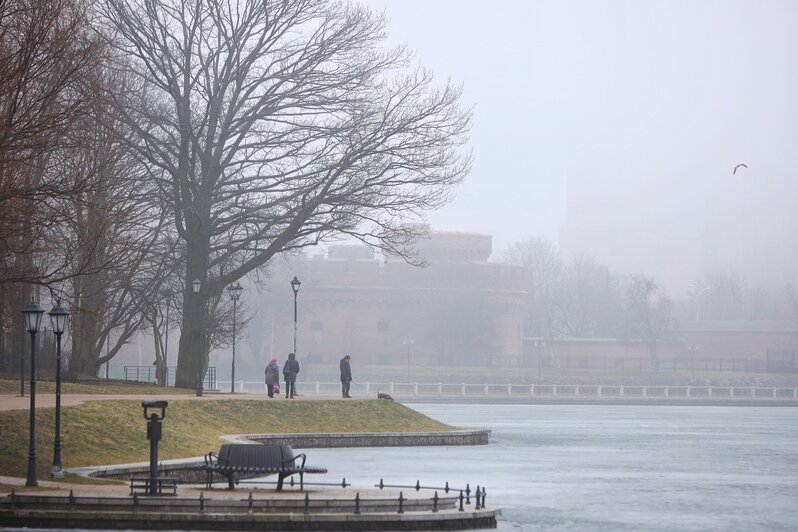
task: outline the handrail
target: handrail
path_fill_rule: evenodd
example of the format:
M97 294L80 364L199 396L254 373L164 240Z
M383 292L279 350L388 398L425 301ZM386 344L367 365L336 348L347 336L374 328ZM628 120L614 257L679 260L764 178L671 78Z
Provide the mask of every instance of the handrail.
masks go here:
M550 383L545 384L507 383L423 383L389 382L377 383L361 382L352 384L352 393L363 396L376 395L378 391L402 397L455 397L568 398L605 399L625 398L659 400L724 400L747 401L798 401L798 387L731 386L699 385L595 384L572 384ZM302 395L319 396L340 395L340 382L299 382L299 388ZM242 381L236 381L238 393L257 394L265 393L264 384L258 381ZM218 381L224 390L224 381Z

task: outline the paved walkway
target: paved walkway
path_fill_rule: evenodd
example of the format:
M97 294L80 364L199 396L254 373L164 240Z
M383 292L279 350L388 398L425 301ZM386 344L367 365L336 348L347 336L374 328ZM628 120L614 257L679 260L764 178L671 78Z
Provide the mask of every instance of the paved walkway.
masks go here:
M207 392L201 397L188 394L128 394L107 395L99 394L61 394L61 400L62 406L70 406L82 404L88 401L107 400L130 400L139 401L159 399L168 401L189 400L204 401L227 400L231 399L244 400L278 401L327 400L345 400L339 396L311 396L299 395L292 399L287 399L283 396L270 399L266 394L233 394L227 393ZM9 410L27 410L30 405L30 397L26 392L26 396L21 397L17 394L0 394L0 411ZM55 408L55 393L36 393L36 408Z

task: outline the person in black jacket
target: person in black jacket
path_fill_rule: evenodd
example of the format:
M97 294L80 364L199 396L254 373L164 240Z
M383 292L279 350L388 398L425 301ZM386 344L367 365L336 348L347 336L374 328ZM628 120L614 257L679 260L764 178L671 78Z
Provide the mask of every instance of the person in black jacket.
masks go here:
M342 396L345 398L352 398L349 394L350 386L352 379L351 370L349 362L351 357L347 354L340 362L340 376L342 384Z
M283 373L286 384L286 398L293 398L295 394L295 382L300 369L299 363L296 359L294 353L289 353L286 361L283 367Z

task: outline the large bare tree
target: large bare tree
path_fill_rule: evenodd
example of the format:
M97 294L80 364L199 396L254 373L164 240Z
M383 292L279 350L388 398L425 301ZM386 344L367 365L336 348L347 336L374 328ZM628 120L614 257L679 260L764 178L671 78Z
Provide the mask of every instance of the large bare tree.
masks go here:
M132 69L149 91L119 102L135 132L135 146L143 157L163 174L161 185L172 206L176 231L185 243L187 257L183 301L183 326L179 349L177 386L195 386L207 367L209 302L217 299L226 285L262 267L277 254L309 246L344 234L396 253L405 253L420 227L402 222L423 219L423 211L439 207L450 198L450 189L468 172L470 157L460 151L467 138L471 113L459 107L460 90L447 84L436 86L429 71L413 68L410 54L404 49L383 49L386 19L361 6L326 0L104 0L103 9L114 44L134 61ZM195 278L203 284L197 295L190 288Z

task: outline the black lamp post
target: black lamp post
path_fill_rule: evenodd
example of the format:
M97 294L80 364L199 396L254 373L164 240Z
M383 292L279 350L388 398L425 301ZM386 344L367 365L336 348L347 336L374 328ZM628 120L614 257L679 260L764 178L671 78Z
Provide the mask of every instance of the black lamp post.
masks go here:
M64 332L69 312L64 309L59 300L49 313L54 333L56 336L56 388L55 421L55 432L53 466L51 473L51 477L56 478L63 478L63 474L61 460L61 355L61 337Z
M35 423L35 387L36 383L35 378L35 336L40 327L44 310L32 300L22 311L24 315L27 329L31 336L31 366L30 389L30 423L29 452L26 487L34 487L38 486L36 475Z
M293 352L297 357L297 296L301 283L295 275L293 279L290 283L293 291L294 297L294 327L293 348Z
M200 359L198 362L198 375L196 387L196 396L203 396L204 378L204 355L203 351L205 346L200 345ZM193 293L198 297L201 289L201 281L196 277L191 283ZM202 344L201 339L202 332L201 330L197 333L200 337L200 344Z
M235 355L236 333L236 319L237 303L243 290L243 288L238 281L233 285L231 284L227 289L231 299L232 299L234 305L233 322L233 335L232 354L231 377L231 394L234 393L235 373Z

